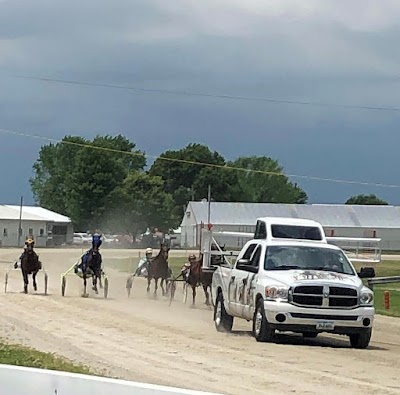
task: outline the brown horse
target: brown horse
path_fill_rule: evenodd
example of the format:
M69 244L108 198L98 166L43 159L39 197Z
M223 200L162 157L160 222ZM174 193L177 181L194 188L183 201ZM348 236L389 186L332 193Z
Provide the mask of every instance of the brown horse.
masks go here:
M28 283L29 285L28 275L32 275L33 285L35 291L37 291L37 287L36 278L38 272L42 269L42 265L37 254L36 253L33 248L34 246L34 242L29 240L26 243L26 247L24 252L21 256L21 268L24 284L24 293L27 294L28 292ZM15 263L15 266L18 267L18 263Z
M147 290L148 294L150 291L150 286L152 278L155 282L154 297L157 297L158 282L161 278L161 283L162 293L164 297L167 293L164 288L164 282L166 282L170 275L170 272L168 264L168 256L170 248L167 244L161 243L160 246L160 250L157 256L150 260L148 267L148 272L147 279L148 283Z
M198 260L191 260L190 263L189 273L186 279L186 284L192 288L192 296L193 298L192 303L192 307L195 307L196 288L201 285L204 291L206 299L205 304L210 307L210 296L207 288L211 288L213 271L209 269L203 269L202 265L203 261L203 257L201 253Z
M192 307L196 306L195 305L196 291L197 286L202 286L205 294L206 299L205 302L206 306L210 306L210 295L208 291L209 288L211 291L212 279L214 271L212 268L203 268L203 254L200 253L198 260L191 260L190 263L189 274L186 280L187 285L189 285L192 289L192 297L193 295ZM220 265L223 261L222 256L216 255L211 255L211 266ZM211 250L215 251L219 249L213 244L211 246ZM225 247L224 245L220 250L224 251Z

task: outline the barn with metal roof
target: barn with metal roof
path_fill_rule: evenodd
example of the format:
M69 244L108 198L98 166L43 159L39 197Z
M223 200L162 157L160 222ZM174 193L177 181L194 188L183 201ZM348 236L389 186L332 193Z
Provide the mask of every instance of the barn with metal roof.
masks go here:
M73 227L70 218L41 207L27 206L22 206L22 211L20 206L12 205L0 205L0 245L4 247L14 247L21 246L28 236L34 237L36 246L41 247L59 245L72 241L73 235ZM21 222L21 229L19 232L20 226Z
M215 231L254 232L256 219L260 217L285 217L311 219L320 222L324 228L327 236L336 237L381 238L381 247L385 250L400 250L400 207L394 206L314 204L309 205L257 203L210 202L210 221ZM208 224L208 202L204 201L196 202L191 201L188 205L181 224L182 231L181 235L182 245L189 248L199 246L201 228Z

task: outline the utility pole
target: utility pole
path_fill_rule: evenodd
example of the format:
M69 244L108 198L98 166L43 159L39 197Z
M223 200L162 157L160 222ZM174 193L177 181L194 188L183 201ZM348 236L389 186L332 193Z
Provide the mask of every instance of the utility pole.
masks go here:
M212 247L211 231L211 185L208 185L208 213L207 234L207 241L205 253L203 259L203 266L210 267L211 259L211 245Z
M22 234L22 219L23 201L23 196L21 196L20 205L19 225L18 232L18 248L20 247L20 243Z
M211 185L209 185L208 188L208 225L210 224L211 212Z

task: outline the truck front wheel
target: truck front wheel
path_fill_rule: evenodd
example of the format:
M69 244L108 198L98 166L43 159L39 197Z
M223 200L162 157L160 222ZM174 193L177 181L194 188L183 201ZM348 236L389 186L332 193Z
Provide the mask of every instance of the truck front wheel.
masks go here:
M231 332L233 325L233 317L228 314L225 309L224 305L224 301L222 292L220 292L217 297L216 302L214 308L214 318L215 326L218 332Z
M364 349L368 347L369 345L372 334L372 329L370 328L360 333L350 335L350 343L353 348L360 349Z
M275 330L271 328L265 316L264 303L263 299L260 298L257 303L256 308L253 319L253 334L258 342L271 342L273 339L275 334Z

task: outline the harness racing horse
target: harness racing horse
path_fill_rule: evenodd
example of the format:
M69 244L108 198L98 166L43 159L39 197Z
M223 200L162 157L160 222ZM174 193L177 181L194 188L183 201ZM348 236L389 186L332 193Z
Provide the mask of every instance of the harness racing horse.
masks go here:
M32 275L33 285L35 291L37 291L37 287L36 278L38 272L42 269L42 265L40 261L38 256L34 250L34 242L32 239L28 239L25 244L26 244L25 250L20 258L21 262L21 268L24 284L24 293L27 294L28 292L28 283L29 285L28 275ZM18 268L18 263L16 262L14 266L16 268Z
M193 295L192 307L196 306L195 305L196 291L197 286L201 285L203 288L205 294L206 300L205 302L206 306L210 306L210 295L208 291L209 287L211 291L213 273L214 271L210 269L203 268L203 254L200 253L198 260L194 259L190 259L190 264L189 273L185 280L188 285L192 288L192 297ZM211 266L216 265L220 265L222 262L221 256L215 255L211 255ZM211 249L213 251L218 250L216 246L212 244ZM224 251L225 247L224 245L220 250Z
M157 295L158 283L159 279L162 279L160 284L162 289L162 294L164 297L167 293L164 288L163 284L167 281L170 276L170 270L168 264L168 258L170 247L164 243L160 243L160 250L157 256L149 260L148 269L147 282L148 280L147 293L151 292L150 291L150 287L151 281L153 278L155 282L154 296L156 299Z
M82 256L81 263L75 267L75 272L83 278L84 285L84 289L83 296L86 297L88 296L87 289L87 278L92 277L92 281L93 285L92 288L98 295L97 280L99 280L100 289L102 286L101 280L102 270L102 258L98 248L102 245L101 236L94 235L92 242L92 248L89 250Z

